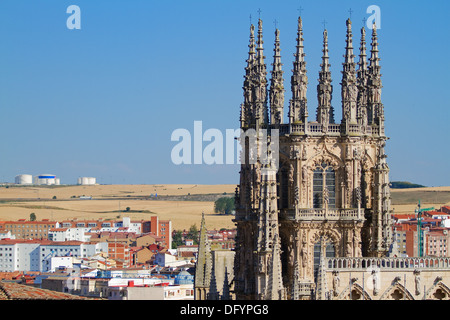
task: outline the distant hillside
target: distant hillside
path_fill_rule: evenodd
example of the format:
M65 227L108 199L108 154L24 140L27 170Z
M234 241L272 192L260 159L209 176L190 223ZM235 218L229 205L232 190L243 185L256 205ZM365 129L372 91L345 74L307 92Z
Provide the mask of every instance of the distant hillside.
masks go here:
M423 188L427 186L416 184L414 184L410 182L404 181L395 181L391 182L391 188L396 189L416 188Z

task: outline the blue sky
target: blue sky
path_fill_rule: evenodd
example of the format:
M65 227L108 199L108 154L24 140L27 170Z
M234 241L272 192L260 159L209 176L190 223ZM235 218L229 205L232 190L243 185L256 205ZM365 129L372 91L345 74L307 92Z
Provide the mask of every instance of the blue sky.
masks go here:
M264 25L264 43L268 70L272 61L275 21L280 30L282 61L284 65L287 109L299 6L303 9L304 41L309 80L308 97L310 119L316 114L316 87L321 55L323 20L327 21L331 67L334 89L333 103L336 121L341 120L339 87L345 43L346 20L351 7L355 46L359 48L359 30L363 25L363 18L370 18L367 7L374 4L381 9L381 28L378 32L383 86L382 100L385 106L388 163L391 169L390 180L404 180L431 186L450 185L449 111L448 86L449 63L448 18L449 1L351 1L222 1L56 0L0 0L0 125L2 132L0 143L0 181L12 182L17 174L57 174L63 184L74 184L80 176L95 176L99 183L130 184L194 183L203 184L238 183L239 165L174 165L171 160L171 150L177 143L170 140L174 129L184 128L192 132L194 121L202 121L203 129L216 128L221 130L238 128L245 61L247 57L250 15L253 23L257 22L259 8ZM71 16L65 11L71 4L81 8L81 30L69 30L65 22Z

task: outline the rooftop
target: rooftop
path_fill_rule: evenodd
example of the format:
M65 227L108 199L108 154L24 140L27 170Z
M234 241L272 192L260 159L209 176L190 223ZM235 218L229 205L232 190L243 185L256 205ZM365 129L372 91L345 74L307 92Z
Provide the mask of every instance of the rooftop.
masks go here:
M15 282L0 281L0 300L92 300L90 299L65 293L49 290L37 288L30 286L19 284Z

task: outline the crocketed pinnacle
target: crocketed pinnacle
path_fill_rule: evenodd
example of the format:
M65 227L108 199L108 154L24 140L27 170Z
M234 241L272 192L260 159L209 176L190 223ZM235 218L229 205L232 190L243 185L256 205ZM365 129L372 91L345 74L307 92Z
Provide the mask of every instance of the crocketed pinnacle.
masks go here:
M270 89L270 97L271 119L271 123L276 124L281 124L283 116L284 94L284 83L282 67L280 51L280 42L279 35L280 33L278 29L276 29L275 34L274 59L273 64L272 62L273 69L271 72L272 75Z
M369 68L372 74L378 74L380 69L379 59L378 52L379 54L378 46L377 31L375 22L374 21L372 28L372 40L371 47L372 45L371 51L370 64Z
M329 58L328 51L328 34L326 28L323 32L323 48L322 52L323 52L322 58L321 71L321 75L326 75L330 70Z
M344 72L348 71L352 72L355 68L354 56L353 51L352 35L351 22L349 18L346 23L347 24L346 45L346 51L344 57L345 59L343 64L344 66Z
M304 41L303 37L302 20L300 16L298 19L297 44L296 47L296 53L294 54L295 58L294 67L293 73L302 71L306 73L306 63L304 57L305 57L303 41Z
M308 83L304 49L303 42L303 37L302 20L299 16L298 21L296 52L294 55L295 59L293 63L293 67L291 79L291 86L292 98L289 107L289 120L291 123L297 121L306 122L308 117L306 93L307 89L307 83Z
M359 70L358 68L359 73L364 72L366 71L368 67L367 63L366 44L365 38L366 36L365 28L363 26L361 29L360 54L359 55L359 60L358 64Z
M332 93L331 76L329 60L328 49L328 34L326 28L323 33L323 54L322 59L321 68L319 72L319 83L317 87L318 95L318 105L316 117L318 122L323 124L325 128L330 123L334 123L334 118L333 109L331 105Z
M356 64L354 60L352 37L351 21L349 18L346 22L347 29L346 38L346 47L345 51L342 75L342 80L341 85L342 111L343 121L353 123L355 123L357 118L357 105L356 107L357 99L356 72Z
M263 38L262 21L263 20L259 19L258 23L258 27L257 46L257 54L256 58L259 65L263 65L264 63L264 57L265 59L263 52Z

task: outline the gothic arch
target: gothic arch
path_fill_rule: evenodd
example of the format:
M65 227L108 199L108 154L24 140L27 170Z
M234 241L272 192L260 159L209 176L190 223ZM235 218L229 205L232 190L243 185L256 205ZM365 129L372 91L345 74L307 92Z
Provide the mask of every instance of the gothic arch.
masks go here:
M402 299L410 300L414 300L414 298L412 294L400 283L398 281L394 280L392 284L386 289L382 295L381 294L380 300L404 300Z
M344 165L342 161L339 157L332 153L327 150L321 150L323 151L317 153L308 159L306 163L307 163L308 167L313 168L319 166L323 163L325 163L333 167L336 172L340 167Z
M351 291L351 296L352 296L351 300L372 300L371 296L370 295L362 286L357 283L352 283L351 288L349 284L339 295L336 299L337 300L350 300L350 289Z
M341 239L341 235L339 233L332 229L328 229L324 230L323 229L319 229L314 231L314 232L310 238L310 246L314 246L315 243L319 242L321 238L328 240L334 245L335 251L335 256L338 257L339 255L339 251Z
M434 300L450 300L450 288L446 285L440 280L436 281L431 288L426 292L425 299Z

